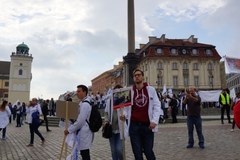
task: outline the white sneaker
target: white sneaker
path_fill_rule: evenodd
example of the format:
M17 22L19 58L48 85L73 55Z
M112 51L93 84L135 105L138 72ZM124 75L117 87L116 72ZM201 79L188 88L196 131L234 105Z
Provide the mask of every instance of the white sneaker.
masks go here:
M234 132L234 129L229 130L232 132Z

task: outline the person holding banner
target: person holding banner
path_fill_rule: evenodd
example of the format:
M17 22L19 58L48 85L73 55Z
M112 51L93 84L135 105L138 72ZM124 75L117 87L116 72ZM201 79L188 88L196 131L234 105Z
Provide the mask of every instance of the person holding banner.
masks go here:
M118 116L117 110L113 110L113 105L111 101L111 96L114 96L111 94L107 95L109 96L106 102L105 115L105 124L108 123L111 125L112 125L112 135L109 139L110 147L111 148L112 160L123 160L123 150L122 143L120 137L119 125ZM113 88L116 89L122 88L122 86L121 85L117 85Z
M78 159L78 154L79 149L83 160L90 160L90 148L92 144L93 140L93 133L90 129L88 124L87 121L89 121L90 116L92 108L89 102L88 104L87 101L90 102L91 98L88 96L88 88L84 85L79 85L77 86L77 90L76 92L78 97L81 101L79 104L79 114L76 121L75 120L74 124L69 126L69 128L64 131L65 136L66 136L71 133L76 133L77 135L77 137L75 141L75 145L74 148L76 147L73 152L73 159L76 160Z
M11 114L11 112L8 106L7 105L8 102L5 100L4 100L1 105L0 108L0 132L2 129L2 139L5 140L6 138L6 129L9 122L9 118Z
M153 151L154 139L154 132L158 132L158 123L160 115L163 115L160 102L158 98L157 93L154 87L150 86L146 83L144 83L144 72L138 68L133 71L133 77L135 85L131 89L133 103L131 112L128 114L131 114L130 118L130 122L129 133L132 149L134 156L136 160L143 160L143 152L148 160L154 160L156 159L155 155ZM125 116L120 116L121 120L126 120Z

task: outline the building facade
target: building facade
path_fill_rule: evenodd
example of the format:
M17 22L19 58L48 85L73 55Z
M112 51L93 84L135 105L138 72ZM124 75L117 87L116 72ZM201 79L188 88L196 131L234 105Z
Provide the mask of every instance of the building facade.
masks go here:
M10 66L10 62L4 61L0 61L0 99L3 100L8 99L8 94L9 82Z
M29 54L29 48L26 44L22 43L23 44L19 44L16 48L16 52L12 52L11 57L11 61L9 62L4 62L5 66L2 70L0 74L2 75L1 79L0 79L2 91L4 88L4 92L1 97L4 99L8 100L10 102L15 103L18 99L21 103L22 102L28 103L30 99L30 85L32 77L31 69L32 65L32 62L33 58L31 54ZM5 72L5 76L1 74ZM3 63L2 61L0 65L4 64Z
M122 77L123 63L121 62L120 61L118 65L114 65L114 68L105 72L101 74L95 78L91 80L92 84L91 90L92 88L92 93L95 94L99 92L100 93L104 94L108 89L112 88L116 85L118 84L122 85Z
M186 39L168 39L163 35L159 38L153 37L149 37L149 42L146 44L141 44L136 53L140 56L140 62L137 67L141 68L144 72L145 76L145 81L147 82L156 88L162 89L165 84L167 88L171 88L174 90L179 91L189 87L194 87L198 89L204 90L221 89L221 84L220 61L221 57L218 53L214 46L209 44L198 43L198 40L193 35Z
M235 93L236 93L240 92L240 74L238 73L233 73L229 74L226 76L227 78L226 77L227 81L226 79L227 84L227 88L231 89L230 90L234 88L235 89Z
M144 72L145 81L157 89L161 91L165 85L167 89L168 88L172 88L174 92L178 92L187 88L192 87L202 90L214 90L223 88L225 86L225 73L224 64L220 63L221 57L217 51L215 46L208 44L199 43L197 37L196 39L193 35L186 39L167 39L164 34L160 38L154 37L149 37L149 42L145 44L140 44L140 48L135 50L136 55L139 59L138 60L138 68L141 68ZM100 90L101 86L105 91L108 86L113 86L112 73L111 69L92 80L92 87L94 91ZM126 67L122 67L121 79L122 79L120 84L123 86L127 86L129 79L128 75L131 75Z

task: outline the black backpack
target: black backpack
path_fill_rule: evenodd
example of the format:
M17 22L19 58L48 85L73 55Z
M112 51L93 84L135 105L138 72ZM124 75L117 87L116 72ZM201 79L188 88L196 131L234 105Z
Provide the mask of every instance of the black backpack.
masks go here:
M82 101L88 103L89 103L92 108L90 115L89 121L86 120L87 124L88 122L89 127L92 132L98 132L102 125L102 118L100 113L97 108L92 105L89 101Z

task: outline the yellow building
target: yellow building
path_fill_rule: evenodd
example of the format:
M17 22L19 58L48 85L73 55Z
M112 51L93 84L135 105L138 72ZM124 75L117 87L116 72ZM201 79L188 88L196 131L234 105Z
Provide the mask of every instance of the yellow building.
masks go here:
M165 84L167 88L172 88L178 91L190 87L194 87L202 90L217 89L221 89L220 65L220 61L221 57L218 53L214 46L209 44L198 43L198 40L193 35L186 39L168 39L163 35L159 38L153 37L149 37L149 42L146 44L140 44L140 49L136 49L136 53L140 58L140 62L137 67L141 68L144 72L145 76L145 81L147 82L156 88L162 89Z

